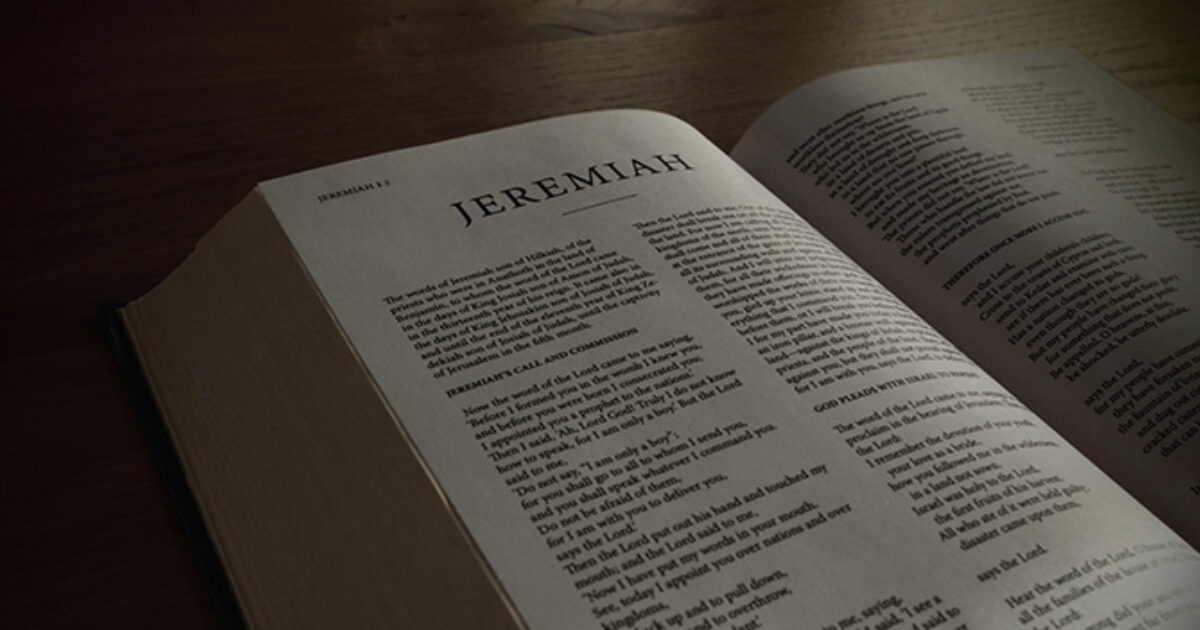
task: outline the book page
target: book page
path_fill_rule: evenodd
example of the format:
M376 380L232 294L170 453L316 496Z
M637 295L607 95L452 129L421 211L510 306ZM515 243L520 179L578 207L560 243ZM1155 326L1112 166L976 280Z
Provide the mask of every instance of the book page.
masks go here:
M562 118L352 162L265 183L261 189L335 318L526 624L533 628L706 628L1061 627L1136 619L1164 627L1194 624L1199 607L1200 557L974 364L695 131L672 117L646 112L609 112Z
M1195 545L1200 541L1200 264L1200 135L1145 101L1071 50L1025 52L884 66L835 75L806 86L778 103L746 134L735 151L736 158L892 290Z

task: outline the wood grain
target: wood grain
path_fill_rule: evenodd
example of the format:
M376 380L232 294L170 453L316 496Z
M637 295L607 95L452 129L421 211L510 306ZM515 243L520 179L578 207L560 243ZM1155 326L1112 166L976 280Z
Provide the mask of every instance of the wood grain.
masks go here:
M0 136L3 140L0 229L3 419L0 440L0 532L6 605L0 608L0 627L213 627L213 615L100 336L95 314L98 301L141 295L182 260L200 235L259 180L354 157L558 114L611 107L648 107L681 116L726 149L767 104L804 81L838 69L872 63L1019 47L1073 45L1130 86L1194 126L1200 126L1200 6L1188 1L1095 0L990 2L867 0L797 3L779 0L636 2L430 2L366 0L352 3L231 2L147 3L120 0L106 3L41 3L8 20L1 39L8 96L0 105Z

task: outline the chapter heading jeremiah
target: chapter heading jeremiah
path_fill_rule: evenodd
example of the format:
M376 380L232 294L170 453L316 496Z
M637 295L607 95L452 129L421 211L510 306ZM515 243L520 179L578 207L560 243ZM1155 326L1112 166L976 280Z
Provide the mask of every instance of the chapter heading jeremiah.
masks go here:
M536 179L526 184L512 186L493 193L482 194L450 204L465 221L464 227L472 226L473 217L488 217L576 192L621 181L673 172L695 170L677 153L656 154L644 159L634 157L620 161L612 161L591 165L581 172L566 171L559 174Z

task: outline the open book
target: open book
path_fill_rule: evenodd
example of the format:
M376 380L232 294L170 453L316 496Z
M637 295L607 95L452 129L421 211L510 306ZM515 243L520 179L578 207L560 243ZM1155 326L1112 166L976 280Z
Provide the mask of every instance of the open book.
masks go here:
M123 310L124 321L243 611L252 627L673 628L1200 628L1200 313L1200 138L1071 51L1035 51L867 68L816 80L772 106L727 156L681 120L644 110L579 114L357 160L262 183L214 228L169 279Z

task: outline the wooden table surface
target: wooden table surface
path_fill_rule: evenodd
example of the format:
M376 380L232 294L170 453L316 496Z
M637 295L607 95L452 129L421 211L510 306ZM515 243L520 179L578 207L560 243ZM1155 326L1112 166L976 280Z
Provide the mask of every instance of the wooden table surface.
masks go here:
M833 70L873 63L1030 46L1074 46L1157 104L1200 127L1200 5L1193 0L998 1L862 0L823 2L680 0L658 2L515 0L496 4L367 0L351 3L232 2L146 3L117 0L100 3L45 2L23 15L8 15L2 40L6 97L0 105L3 149L0 229L3 415L0 424L0 627L216 627L216 615L142 438L97 322L98 302L141 295L183 259L197 239L259 180L354 157L558 114L613 107L653 108L681 116L727 149L760 111L791 88Z

